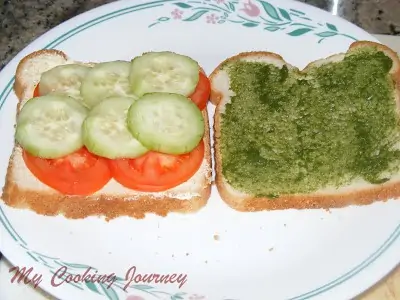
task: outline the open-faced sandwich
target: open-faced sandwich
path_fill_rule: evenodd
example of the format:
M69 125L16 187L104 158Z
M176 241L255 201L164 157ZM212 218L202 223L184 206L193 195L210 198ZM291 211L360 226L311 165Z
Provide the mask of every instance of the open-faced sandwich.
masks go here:
M400 120L399 116L400 100L400 61L398 55L386 46L371 42L354 42L346 53L334 55L311 63L302 71L284 61L280 55L267 52L255 52L241 53L222 62L211 74L211 101L217 105L214 121L216 176L216 184L221 197L232 207L241 211L254 211L280 209L331 208L367 204L400 196Z
M83 63L70 60L64 53L56 50L40 50L23 58L17 68L14 90L18 98L15 144L10 160L2 198L5 203L15 208L28 208L40 214L49 215L62 214L69 218L82 218L92 215L102 215L109 219L120 216L144 217L146 213L165 215L171 212L195 212L206 204L210 194L211 176L211 159L207 107L210 90L209 81L197 62L186 56L170 52L149 52L135 58L131 61L115 61L96 63Z

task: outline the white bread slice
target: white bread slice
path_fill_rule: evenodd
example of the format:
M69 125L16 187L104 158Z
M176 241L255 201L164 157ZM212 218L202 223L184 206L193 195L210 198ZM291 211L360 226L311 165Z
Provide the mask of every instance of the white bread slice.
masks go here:
M197 211L207 203L211 190L211 156L208 113L204 109L203 114L205 121L205 133L203 138L205 145L205 155L201 167L194 176L187 181L176 187L163 192L152 193L140 192L125 188L113 179L101 190L90 196L85 197L77 196L67 196L62 194L42 183L35 177L31 173L24 163L22 156L22 149L16 144L11 155L7 172L5 185L3 189L2 199L7 205L17 208L27 208L43 215L55 215L62 214L68 218L76 219L94 215L105 216L107 220L121 216L129 216L137 218L144 218L146 213L153 213L164 217L170 212L188 213ZM29 55L22 59L17 67L14 88L15 93L20 101L17 106L17 115L22 106L32 97L34 89L40 79L42 73L58 65L73 63L79 63L68 58L63 52L55 50L40 50Z
M280 68L285 65L290 69L294 67L285 62L283 58L278 54L267 52L245 52L229 58L223 62L214 70L210 76L212 90L211 95L211 101L216 105L216 109L214 117L214 145L216 177L216 183L219 193L224 201L231 207L239 211L251 211L274 210L288 209L337 208L353 205L365 205L370 204L376 201L387 201L388 199L400 197L400 174L391 177L389 181L379 185L373 185L363 180L357 180L346 186L338 188L326 188L315 192L311 194L290 194L280 195L278 199L272 199L265 197L257 197L251 194L243 192L232 187L223 176L222 169L222 156L220 150L221 124L221 118L223 118L224 108L234 94L230 89L230 79L228 73L223 70L223 65L229 61L239 60L256 61L274 65ZM383 52L392 59L393 63L390 73L395 84L395 88L393 92L393 99L397 104L400 110L400 61L397 53L385 46L380 44L366 41L353 42L348 51L351 51L359 47L375 47ZM302 72L307 72L310 68L324 64L339 62L344 58L344 54L338 54L310 63Z

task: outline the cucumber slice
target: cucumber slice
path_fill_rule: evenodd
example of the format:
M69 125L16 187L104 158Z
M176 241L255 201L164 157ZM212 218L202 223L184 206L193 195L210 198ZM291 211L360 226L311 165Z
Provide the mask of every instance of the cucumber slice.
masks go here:
M88 112L86 108L76 100L70 97L51 94L31 99L23 106L19 114L16 129L16 140L26 151L35 156L52 159L61 157L69 154L77 150L83 146L82 137L82 125L86 117Z
M39 91L40 95L46 95L50 93L56 93L56 94L69 96L79 100L81 100L80 88L82 80L90 69L89 67L77 64L68 64L55 67L43 73L41 76L39 87Z
M132 136L126 125L126 118L128 110L135 99L122 97L112 97L104 100L100 103L93 107L83 125L83 138L84 144L90 152L109 159L126 158L135 158L141 156L149 150L145 147Z
M112 61L110 62L100 63L95 66L88 72L81 85L81 92L85 105L92 108L106 98L119 96L126 97L126 96L133 97L135 96L131 93L129 81L130 62L124 61Z
M199 80L199 73L200 69L198 63L189 57L171 52L166 51L164 52L149 52L133 59L131 65L131 69L129 78L132 90L133 93L139 97L147 93L158 92L164 92L182 94L180 95L188 96L193 93Z
M204 134L204 120L201 112L195 104L189 99L182 95L169 93L151 93L145 95L133 103L128 112L127 120L128 128L136 139L149 149L170 154L182 154L190 152L199 144Z

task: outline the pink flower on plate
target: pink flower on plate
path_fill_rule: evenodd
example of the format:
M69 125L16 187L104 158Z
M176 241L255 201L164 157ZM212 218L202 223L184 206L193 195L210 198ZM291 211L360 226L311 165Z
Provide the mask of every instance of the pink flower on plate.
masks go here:
M139 296L131 295L127 297L126 300L145 300L145 299Z
M240 9L240 10L244 11L247 15L252 17L256 17L260 15L260 9L254 4L249 0L246 1L248 2L244 4L244 8Z
M190 300L204 300L205 298L206 297L196 294L194 294L190 296L189 299Z
M183 11L179 10L180 9L176 9L172 11L171 14L174 19L181 19L183 14Z
M212 14L207 16L206 17L206 21L207 23L216 24L217 20L218 22L219 17L214 14Z
M215 0L217 4L220 4L225 3L225 0Z

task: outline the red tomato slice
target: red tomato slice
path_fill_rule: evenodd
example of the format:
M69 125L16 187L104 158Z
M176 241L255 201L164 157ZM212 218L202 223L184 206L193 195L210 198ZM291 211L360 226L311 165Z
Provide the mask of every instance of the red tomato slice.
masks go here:
M203 110L206 106L210 96L211 90L210 82L206 75L202 72L200 72L199 77L199 81L195 90L189 97L199 108L201 110Z
M182 155L171 155L154 152L149 152L142 156L136 159L124 159L110 160L109 162L112 173L115 180L127 188L145 192L154 192L163 191L177 186L191 178L199 169L203 160L204 154L204 143L202 140L197 147L190 153Z
M39 88L39 84L37 84L34 90L33 97L36 98L34 97L39 97L40 95Z
M33 156L25 151L23 153L23 158L27 167L38 180L61 193L68 195L89 195L99 190L108 183L112 176L108 164L107 159L96 156L88 152L85 147L65 157L57 159L45 159Z

